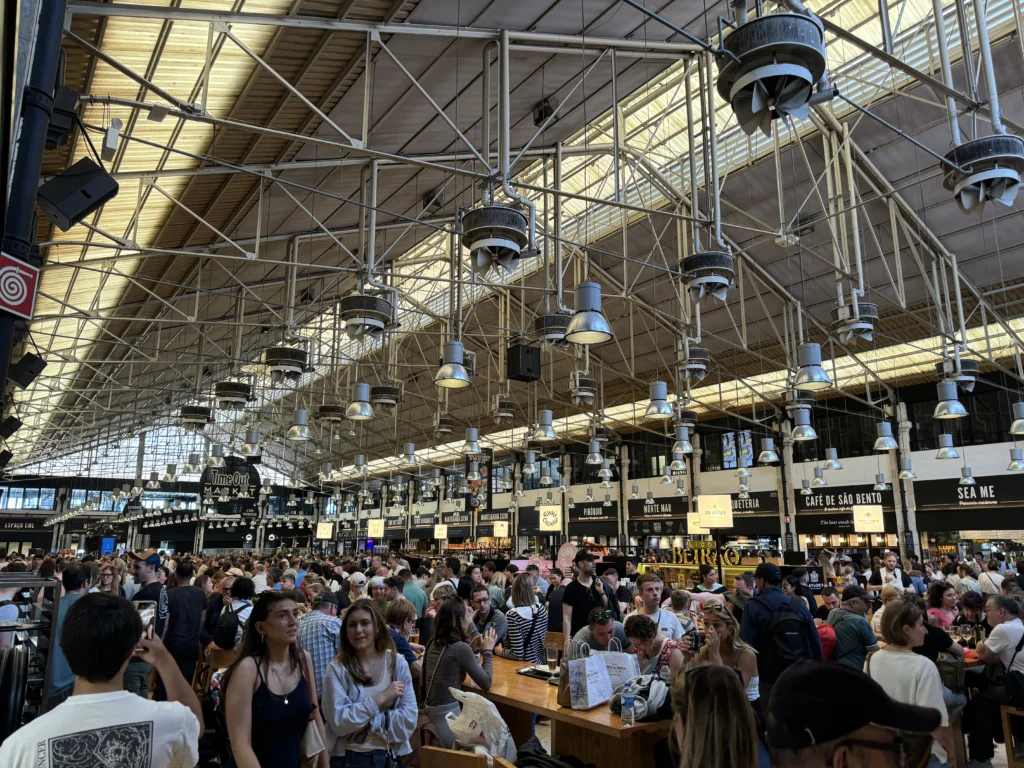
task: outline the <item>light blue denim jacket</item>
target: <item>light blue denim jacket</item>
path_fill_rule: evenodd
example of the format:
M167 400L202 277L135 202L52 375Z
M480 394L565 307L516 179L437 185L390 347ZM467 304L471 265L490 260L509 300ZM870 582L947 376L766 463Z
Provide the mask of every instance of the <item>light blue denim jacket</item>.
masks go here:
M385 731L385 713L379 709L373 698L367 695L363 686L356 682L341 663L334 659L328 666L323 679L322 712L326 728L327 742L326 746L330 756L344 756L347 739L369 724L371 733L390 743L394 754L400 756L412 752L409 740L414 731L419 716L410 670L404 658L397 656L393 680L405 683L405 694L389 709L390 717L389 727Z

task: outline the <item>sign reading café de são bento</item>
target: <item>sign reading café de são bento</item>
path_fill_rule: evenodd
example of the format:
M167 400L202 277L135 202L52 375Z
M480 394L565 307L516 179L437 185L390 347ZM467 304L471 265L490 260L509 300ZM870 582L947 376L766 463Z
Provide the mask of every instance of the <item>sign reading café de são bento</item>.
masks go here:
M223 515L232 515L255 516L257 509L257 497L261 483L260 477L255 465L250 464L240 457L228 456L225 460L225 466L220 468L206 467L200 477L199 488L201 497L211 496L215 499L226 495L230 500L226 502L217 502L216 509L217 513ZM242 491L247 498L237 498Z
M825 487L806 496L798 492L795 496L796 513L813 512L852 512L855 505L880 505L884 511L891 512L895 509L893 493L891 489L884 491L875 491L871 485L859 485L855 486Z

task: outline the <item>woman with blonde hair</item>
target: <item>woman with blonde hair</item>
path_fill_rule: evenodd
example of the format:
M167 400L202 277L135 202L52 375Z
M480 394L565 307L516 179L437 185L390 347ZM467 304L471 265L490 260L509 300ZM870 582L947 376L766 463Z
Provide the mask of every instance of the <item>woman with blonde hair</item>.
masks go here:
M122 577L119 570L112 562L103 566L100 571L100 578L97 586L100 592L108 593L122 597L125 597L125 591L122 585Z
M494 610L505 611L505 592L507 585L507 579L504 572L499 571L494 573L491 577L488 587L488 591L491 597L491 603Z
M719 603L706 603L703 607L703 615L705 630L705 642L696 658L696 663L706 663L716 666L722 666L738 670L745 688L747 698L751 703L759 701L759 679L756 652L752 647L740 639L740 625L726 606Z
M877 637L884 639L883 626L883 618L886 606L894 600L901 598L902 594L898 588L891 584L887 584L881 589L880 598L882 604L874 613L871 619L871 623L872 629Z
M823 575L823 579L825 586L835 586L836 576L836 572L833 563L834 555L830 558L827 550L822 550L818 556L818 564L822 569Z
M685 675L679 675L671 685L670 693L673 714L672 733L680 755L679 766L699 766L703 768L755 768L758 764L758 742L755 718L746 698L740 678L732 669L715 665L703 665L691 668Z

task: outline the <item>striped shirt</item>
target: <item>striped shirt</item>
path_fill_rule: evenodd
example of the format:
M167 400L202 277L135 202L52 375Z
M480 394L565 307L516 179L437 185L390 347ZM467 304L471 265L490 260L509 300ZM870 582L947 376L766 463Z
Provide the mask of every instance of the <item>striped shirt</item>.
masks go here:
M543 605L536 603L530 606L523 606L510 609L506 615L508 628L504 654L506 658L537 663L546 662L545 643L547 628L547 610Z

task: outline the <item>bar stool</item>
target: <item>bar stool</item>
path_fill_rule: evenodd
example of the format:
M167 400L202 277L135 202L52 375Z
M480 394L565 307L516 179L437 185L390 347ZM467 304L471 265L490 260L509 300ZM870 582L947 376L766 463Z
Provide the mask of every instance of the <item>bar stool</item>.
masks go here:
M1014 755L1015 749L1013 732L1011 722L1011 716L1024 717L1024 709L1017 708L1010 705L1004 704L1000 708L1003 726L1005 746L1008 768L1024 768L1024 759L1015 759Z

